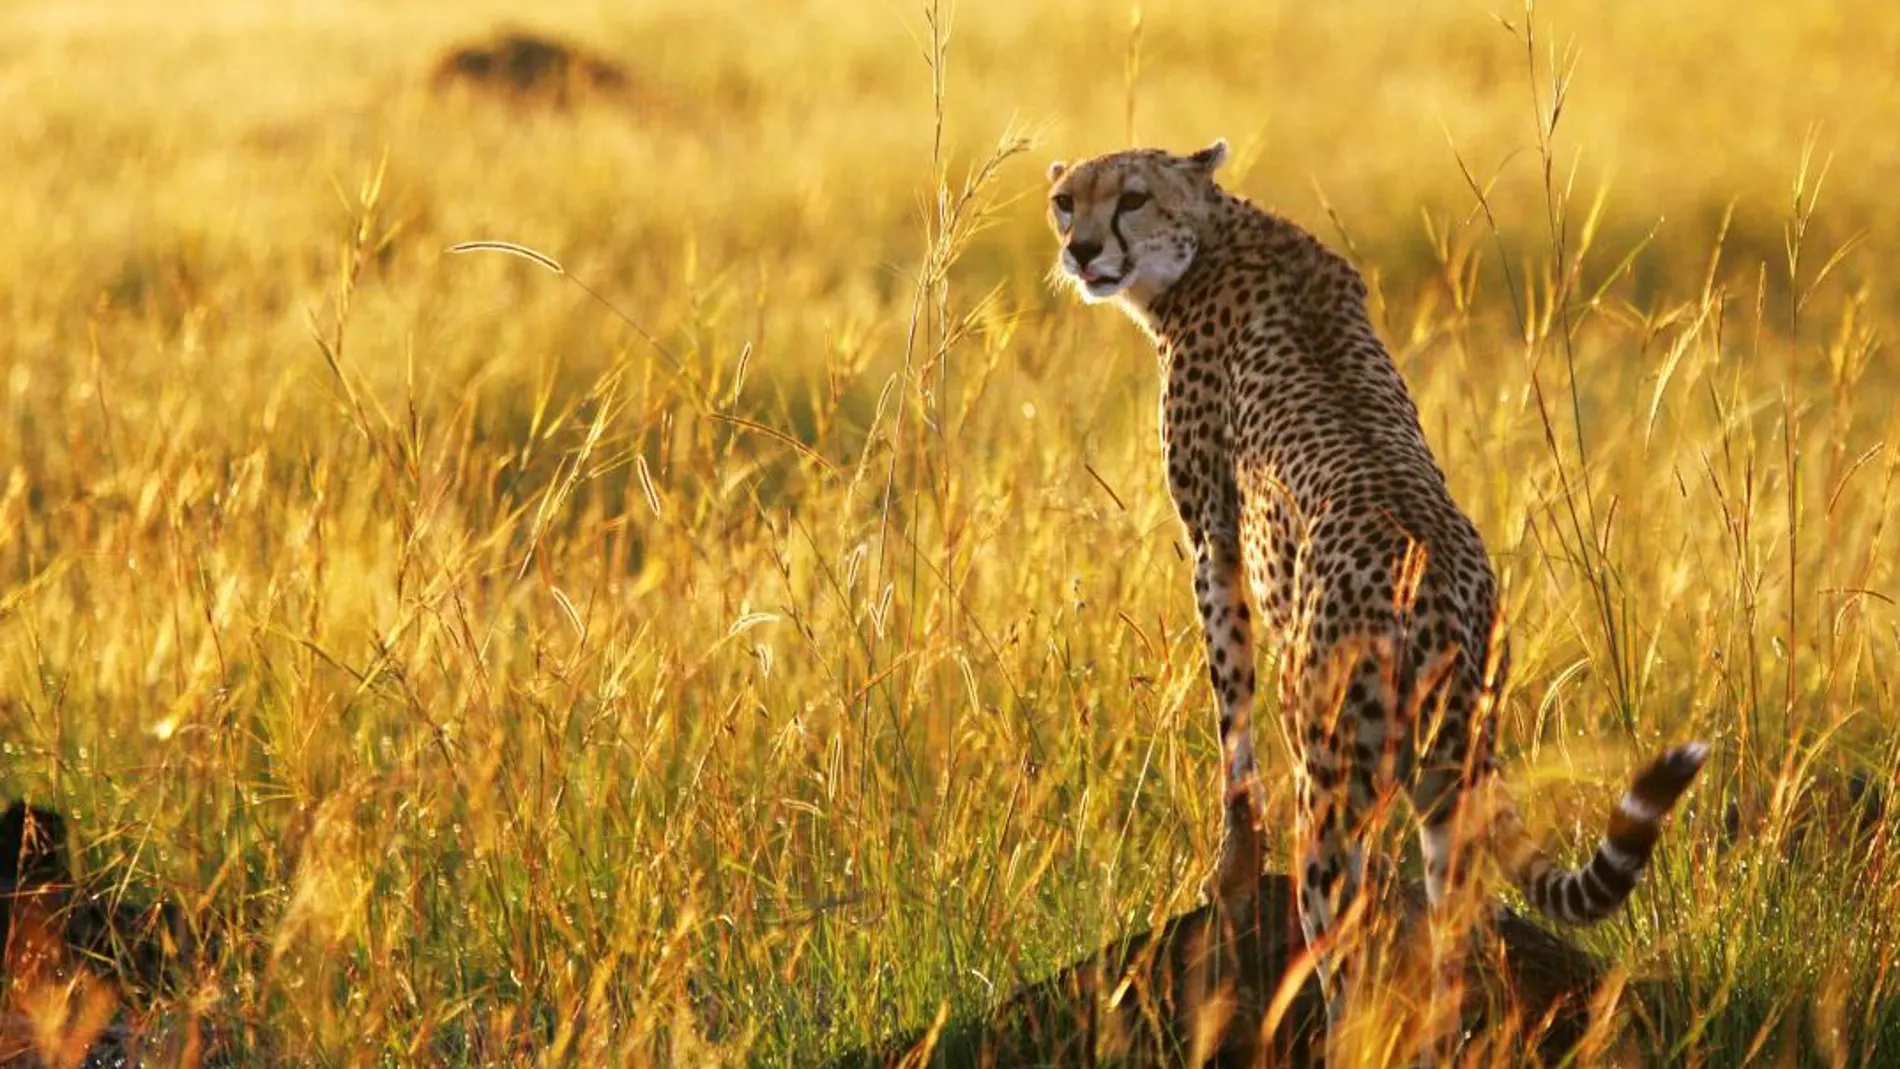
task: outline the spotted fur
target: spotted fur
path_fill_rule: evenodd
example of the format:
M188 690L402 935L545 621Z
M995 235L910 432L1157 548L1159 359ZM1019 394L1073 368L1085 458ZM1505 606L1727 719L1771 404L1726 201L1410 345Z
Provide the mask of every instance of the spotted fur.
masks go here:
M1379 797L1395 789L1408 794L1420 821L1428 894L1436 907L1475 872L1466 847L1486 843L1533 906L1560 920L1581 923L1603 918L1627 898L1651 855L1661 821L1692 780L1707 751L1698 743L1671 750L1643 771L1614 811L1594 859L1582 869L1561 869L1534 845L1502 791L1486 790L1487 806L1461 804L1494 784L1497 698L1509 674L1509 648L1500 631L1497 586L1483 540L1453 499L1421 428L1412 397L1366 315L1364 284L1353 267L1300 228L1222 189L1213 178L1227 151L1218 143L1190 156L1136 149L1051 168L1050 220L1061 244L1058 270L1089 303L1114 301L1146 329L1157 345L1162 380L1161 431L1168 486L1193 551L1195 591L1218 708L1226 794L1223 846L1212 883L1218 897L1244 896L1258 874L1261 850L1250 715L1256 684L1253 632L1279 651L1279 699L1292 752L1300 854L1299 911L1308 942L1318 948L1330 1019L1337 1021L1348 989L1344 956L1324 954L1324 938L1357 894L1364 857L1357 830Z

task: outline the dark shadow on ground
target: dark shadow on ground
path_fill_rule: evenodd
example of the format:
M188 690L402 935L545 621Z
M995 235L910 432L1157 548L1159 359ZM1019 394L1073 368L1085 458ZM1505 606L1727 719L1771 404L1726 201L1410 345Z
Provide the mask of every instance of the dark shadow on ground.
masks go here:
M1272 1036L1260 1036L1264 1010L1305 948L1290 911L1292 887L1284 874L1266 874L1259 885L1257 923L1226 945L1219 938L1215 911L1208 905L1174 918L1157 929L1133 935L1019 992L982 1016L950 1022L934 1037L922 1029L877 1047L853 1051L831 1063L834 1069L910 1066L960 1067L1037 1065L1041 1066L1306 1065L1320 1007L1317 983L1309 978ZM1559 1063L1582 1040L1588 1021L1589 1001L1604 974L1600 961L1512 912L1502 910L1496 931L1502 952L1494 962L1473 954L1473 989L1509 990L1511 1010L1520 1020L1542 1022L1536 1052L1546 1063ZM1412 889L1413 909L1422 896Z

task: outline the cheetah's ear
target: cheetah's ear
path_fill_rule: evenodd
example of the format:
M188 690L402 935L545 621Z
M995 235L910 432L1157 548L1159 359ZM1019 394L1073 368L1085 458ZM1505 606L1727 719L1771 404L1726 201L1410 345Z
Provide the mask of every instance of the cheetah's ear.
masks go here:
M1189 161L1205 172L1210 174L1220 167L1228 157L1229 147L1225 139L1217 139L1211 145L1192 154Z
M1052 183L1060 179L1062 175L1066 173L1067 169L1066 163L1059 160L1051 162L1048 167L1046 173L1048 181Z

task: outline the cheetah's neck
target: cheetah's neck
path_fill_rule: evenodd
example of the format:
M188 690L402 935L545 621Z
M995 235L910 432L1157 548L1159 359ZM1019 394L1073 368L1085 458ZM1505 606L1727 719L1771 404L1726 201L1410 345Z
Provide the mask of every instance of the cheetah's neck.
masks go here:
M1194 260L1170 288L1141 300L1125 301L1123 309L1141 325L1164 353L1187 333L1203 326L1221 306L1233 304L1237 290L1246 296L1249 307L1234 312L1250 319L1287 315L1303 321L1322 319L1332 327L1349 325L1371 331L1364 310L1365 288L1356 270L1303 227L1222 189L1204 219Z

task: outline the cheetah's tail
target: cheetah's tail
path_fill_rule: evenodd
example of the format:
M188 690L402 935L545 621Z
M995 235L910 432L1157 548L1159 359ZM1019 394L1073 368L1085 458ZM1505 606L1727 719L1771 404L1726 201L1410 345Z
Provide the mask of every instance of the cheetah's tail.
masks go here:
M1561 869L1533 843L1513 808L1506 804L1491 820L1492 848L1519 889L1539 912L1565 924L1589 924L1607 917L1626 901L1647 865L1660 834L1661 823L1692 782L1709 752L1706 743L1691 742L1667 751L1643 770L1612 810L1607 831L1589 864L1577 869Z

